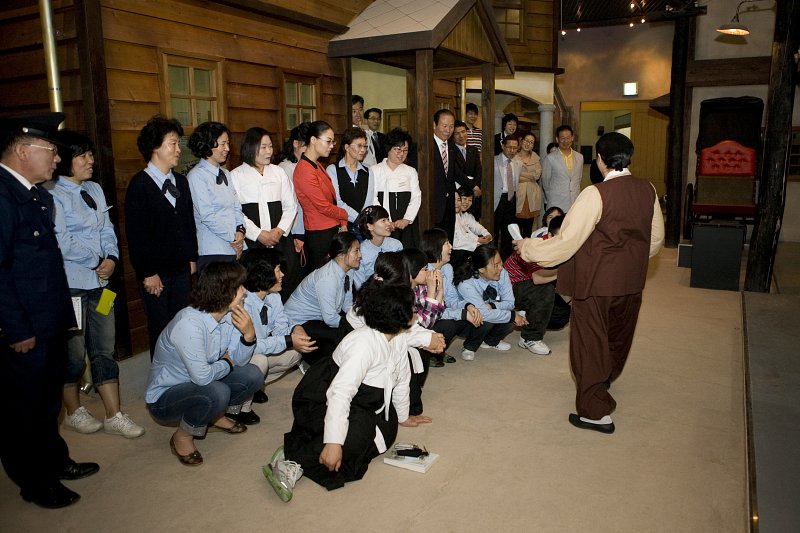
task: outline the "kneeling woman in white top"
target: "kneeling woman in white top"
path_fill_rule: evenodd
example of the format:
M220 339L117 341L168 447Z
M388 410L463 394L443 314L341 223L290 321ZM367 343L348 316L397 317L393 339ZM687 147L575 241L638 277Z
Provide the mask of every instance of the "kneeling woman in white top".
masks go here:
M505 352L511 348L510 344L501 340L513 330L515 325L521 326L527 324L525 318L514 311L515 303L512 285L508 274L503 268L502 259L496 247L490 244L486 244L476 247L470 263L455 273L454 278L459 293L465 301L480 309L484 323L478 327L469 325L461 356L465 360L470 361L474 359L476 351L480 348L490 348Z
M251 318L242 305L246 291L242 284L245 279L245 270L240 264L217 262L208 265L201 273L192 291L192 305L178 312L158 338L144 398L150 413L157 422L166 425L179 424L170 441L171 450L185 466L201 465L204 459L194 445L194 437L204 437L207 430L217 430L232 434L243 433L247 427L224 416L226 411L238 413L243 402L253 395L263 382L261 370L249 363L256 341L255 331Z
M287 501L291 498L294 484L303 473L317 483L329 490L341 488L345 483L363 478L371 460L386 451L396 438L398 425L411 426L431 422L428 416L408 416L410 372L407 355L392 347L391 342L395 336L410 327L414 320L414 295L409 287L387 286L379 291L370 291L360 309L367 326L356 329L345 337L331 358L311 367L296 388L292 403L294 422L291 431L285 434L284 447L277 450L263 471L282 500Z

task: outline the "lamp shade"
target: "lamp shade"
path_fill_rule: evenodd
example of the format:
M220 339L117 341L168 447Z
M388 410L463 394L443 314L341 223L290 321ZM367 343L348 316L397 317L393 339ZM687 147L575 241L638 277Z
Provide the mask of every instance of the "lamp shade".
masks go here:
M730 22L732 23L723 24L718 27L716 31L724 34L742 36L749 35L750 33L749 29L744 25L738 22Z

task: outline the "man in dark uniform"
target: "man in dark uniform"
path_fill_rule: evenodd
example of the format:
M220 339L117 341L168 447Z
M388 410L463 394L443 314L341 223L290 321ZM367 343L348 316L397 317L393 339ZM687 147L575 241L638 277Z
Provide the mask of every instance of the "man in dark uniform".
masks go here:
M610 414L616 409L616 402L609 392L610 384L620 376L631 348L644 288L649 259L659 251L664 242L664 222L655 188L646 180L632 176L628 169L633 153L633 143L621 133L613 132L602 136L596 143L597 162L605 180L583 190L566 215L559 234L547 240L529 239L513 242L525 261L536 262L545 267L560 265L558 269L557 293L573 297L570 331L570 363L576 382L576 413L569 414L568 421L576 427L611 434L616 430Z
M54 198L40 185L50 179L59 160L55 146L50 140L65 117L62 113L43 113L0 119L0 397L5 408L14 415L15 427L0 437L0 455L6 473L20 488L23 499L47 508L60 508L74 503L81 497L63 485L60 480L85 478L99 470L97 463L77 463L70 459L68 447L59 434L58 421L66 362L67 331L76 324L62 257L56 240L53 220Z

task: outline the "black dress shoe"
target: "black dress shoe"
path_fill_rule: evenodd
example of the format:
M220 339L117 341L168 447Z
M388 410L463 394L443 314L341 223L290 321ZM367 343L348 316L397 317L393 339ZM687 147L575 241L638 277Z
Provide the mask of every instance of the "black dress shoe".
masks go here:
M615 426L613 422L608 424L601 424L582 421L578 414L569 414L569 422L574 426L581 429L586 429L596 431L607 434L612 434L615 430Z
M62 480L75 480L87 477L94 474L99 471L99 464L91 462L82 463L78 463L70 459L68 464L60 471L58 478Z
M255 412L251 411L244 412L243 411L238 414L226 414L226 417L245 425L252 425L256 424L260 422L260 418Z
M268 402L268 397L264 391L260 389L254 393L253 400L254 403L262 404Z
M35 504L41 507L52 509L62 508L71 505L80 499L80 495L69 489L59 482L50 486L38 489L21 491L21 495L24 500Z

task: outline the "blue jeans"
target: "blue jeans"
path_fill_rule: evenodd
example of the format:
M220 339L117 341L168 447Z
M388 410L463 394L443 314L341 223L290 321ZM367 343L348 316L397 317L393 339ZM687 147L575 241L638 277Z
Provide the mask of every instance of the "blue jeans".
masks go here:
M98 288L89 290L77 289L70 289L71 296L81 298L83 315L82 322L82 330L70 332L67 348L68 358L66 373L64 382L68 387L79 383L85 364L84 354L88 351L93 384L97 386L107 383L118 382L119 370L118 365L114 358L115 350L115 321L113 307L108 315L98 313L96 309L104 288Z
M252 396L263 384L263 375L260 369L251 363L243 366L236 366L233 371L221 379L205 385L198 385L192 382L175 385L163 393L156 402L147 404L151 415L159 424L172 425L179 423L180 428L192 435L198 437L205 435L208 425L218 418L226 410L238 413L242 404Z

